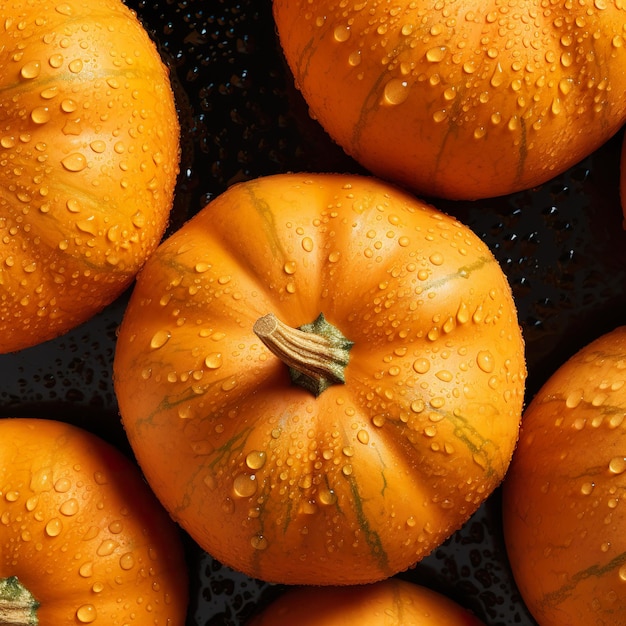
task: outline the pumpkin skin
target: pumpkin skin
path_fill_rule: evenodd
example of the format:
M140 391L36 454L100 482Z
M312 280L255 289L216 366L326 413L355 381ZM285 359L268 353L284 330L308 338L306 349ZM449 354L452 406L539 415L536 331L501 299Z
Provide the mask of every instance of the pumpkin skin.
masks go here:
M620 198L623 212L625 219L624 223L626 228L626 134L622 141L622 147L620 159Z
M305 587L288 590L261 613L250 621L248 626L336 626L360 625L358 626L482 626L483 622L448 598L423 586L419 586L397 578L391 578L380 582L353 587Z
M541 2L537 0L523 0L512 5L508 0L444 0L438 3L404 0L391 4L382 0L349 4L338 0L273 0L274 15L282 49L295 80L314 117L344 150L372 173L408 187L424 195L460 199L491 197L537 186L570 167L609 139L626 121L626 74L622 71L626 63L626 7L622 2L592 3Z
M202 548L226 565L265 581L310 584L346 584L378 580L411 566L461 526L502 479L517 439L526 374L522 336L508 282L488 248L467 227L400 190L368 177L321 174L282 174L233 185L161 245L140 272L120 327L114 360L114 384L124 427L143 472L159 499ZM265 347L253 331L256 321L270 311L293 329L309 323L320 314L353 343L343 384L334 384L317 396L291 382L287 367Z
M15 576L37 601L36 621L9 621L5 623L32 623L44 626L61 626L88 623L97 625L120 626L131 623L141 626L181 626L185 623L188 595L188 578L179 531L147 486L136 466L114 447L87 431L56 420L21 418L5 418L0 421L0 542L0 583ZM0 591L0 615L6 608L6 600Z
M519 444L503 487L504 527L506 544L514 575L524 601L541 626L605 624L621 624L626 611L624 555L626 551L626 515L622 498L626 483L626 434L623 421L626 410L626 387L624 383L624 355L626 351L626 327L619 327L592 342L572 357L554 373L530 403L524 414Z
M59 335L85 321L122 293L163 235L171 209L179 159L179 128L169 74L154 46L134 14L118 0L80 0L50 4L41 0L10 2L1 0L0 69L0 352L17 351Z

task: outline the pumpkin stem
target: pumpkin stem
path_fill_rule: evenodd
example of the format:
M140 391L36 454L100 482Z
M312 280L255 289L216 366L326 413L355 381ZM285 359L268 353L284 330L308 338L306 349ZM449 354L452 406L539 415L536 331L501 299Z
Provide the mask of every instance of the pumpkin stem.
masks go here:
M274 314L270 313L256 320L253 328L254 332L268 348L274 354L289 367L290 376L293 383L311 392L316 398L331 385L345 383L345 369L349 360L349 353L353 344L334 326L327 322L322 313L315 321L297 328L293 328L278 320Z
M36 612L39 604L30 592L21 584L16 576L0 579L0 626L36 626L39 622Z

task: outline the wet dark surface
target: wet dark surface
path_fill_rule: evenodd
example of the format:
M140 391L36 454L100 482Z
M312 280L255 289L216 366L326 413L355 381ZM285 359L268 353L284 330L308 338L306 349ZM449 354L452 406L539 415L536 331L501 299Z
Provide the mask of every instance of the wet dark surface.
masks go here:
M206 0L133 2L127 3L137 10L172 70L183 128L183 163L170 232L235 181L286 171L361 171L307 116L307 109L292 84L278 48L269 0L229 1ZM512 286L526 340L529 373L528 400L559 365L586 343L626 321L626 242L618 193L620 135L574 168L539 188L506 197L472 202L431 201L439 208L458 217L484 239L499 260ZM116 331L127 301L128 293L89 322L62 337L13 355L0 356L0 415L46 417L66 420L90 429L130 454L117 413L111 373ZM508 567L501 534L499 492L495 493L460 531L404 577L440 590L474 611L488 626L535 625L518 597ZM186 536L193 587L188 626L237 626L282 589L231 572L201 552Z

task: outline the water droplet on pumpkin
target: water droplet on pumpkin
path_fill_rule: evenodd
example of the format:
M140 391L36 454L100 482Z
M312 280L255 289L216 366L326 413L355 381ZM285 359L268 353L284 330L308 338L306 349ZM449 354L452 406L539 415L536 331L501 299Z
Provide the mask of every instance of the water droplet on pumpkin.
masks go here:
M426 59L430 62L438 62L442 61L445 56L447 49L445 46L436 46L438 47L433 47L427 50L426 55L425 53Z
M41 65L39 61L31 61L26 64L22 67L20 71L20 75L25 79L33 79L39 76L41 69Z
M119 560L119 564L121 569L127 571L133 568L135 564L135 559L132 553L129 552L122 555Z
M92 576L93 574L93 563L91 562L87 562L85 563L84 563L80 566L78 571L80 576L84 578L88 578Z
M321 489L318 495L318 500L320 504L327 505L331 505L337 502L337 497L334 491L330 489Z
M581 487L581 493L584 495L590 495L592 492L594 488L594 483L590 482L585 482Z
M491 352L487 350L481 350L476 357L476 361L480 369L486 373L490 373L494 371L495 365L495 360Z
M383 92L384 101L388 104L393 105L397 105L402 103L408 98L409 92L409 87L407 82L400 79L393 79L385 84Z
M73 59L68 65L69 71L76 74L81 72L83 68L83 61L80 59Z
M622 474L626 469L626 457L620 456L616 456L610 460L608 468L611 473L615 475Z
M54 537L58 536L61 532L63 527L61 520L57 518L52 518L54 519L49 520L45 526L45 533L50 537Z
M45 106L35 107L31 113L31 120L36 124L44 124L48 122L51 118L51 114L49 108Z
M336 42L342 43L346 41L350 38L351 32L349 27L344 25L340 25L334 28L333 35Z
M219 352L213 352L205 357L205 366L210 369L219 369L223 362L222 354Z
M262 534L256 534L251 539L251 544L254 549L259 550L263 550L267 549L268 545L268 541Z
M99 556L108 556L114 552L118 545L115 541L106 539L97 547L96 554Z
M73 172L77 172L81 171L87 167L87 159L83 154L79 153L73 153L64 158L61 162L64 168L68 171Z
M97 616L97 612L95 606L91 604L84 604L79 607L76 612L76 616L80 623L91 623L96 620Z
M246 464L249 468L253 470L257 470L264 466L267 456L265 452L257 450L254 450L247 454L246 459Z
M430 368L430 362L425 358L418 358L413 363L413 368L417 373L424 374L428 372Z
M291 275L295 274L296 268L296 263L293 261L288 261L283 265L283 270L286 274Z
M79 504L76 498L72 498L64 502L63 502L59 508L60 513L64 515L69 517L74 515L78 512L79 508Z
M150 342L150 347L153 349L159 349L167 343L171 337L170 331L166 330L158 330L153 336Z
M240 474L233 480L233 492L235 496L242 497L249 497L255 494L257 490L256 476L253 474Z

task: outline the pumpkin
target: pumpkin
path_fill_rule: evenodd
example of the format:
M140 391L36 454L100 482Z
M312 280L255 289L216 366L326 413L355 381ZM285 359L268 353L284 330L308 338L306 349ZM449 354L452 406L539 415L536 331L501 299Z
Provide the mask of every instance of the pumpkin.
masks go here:
M526 372L522 336L508 282L492 253L469 228L402 191L373 178L335 174L276 174L231 186L158 247L139 274L119 330L113 366L115 391L126 433L144 474L159 499L202 548L230 567L265 581L310 584L373 582L406 568L428 553L465 522L504 477L518 434Z
M539 185L576 163L610 138L626 121L626 73L626 5L622 2L579 3L495 0L471 3L465 0L344 2L337 0L273 0L274 16L284 56L313 117L341 147L371 172L427 195L457 199L492 197Z
M340 626L352 624L362 626L482 626L482 622L462 607L442 594L397 578L391 578L374 584L348 587L302 587L288 590L249 622L250 626Z
M162 237L168 221L178 169L179 141L178 121L168 71L135 14L118 0L73 0L51 4L42 0L0 1L0 189L0 353L16 351L58 336L88 319L123 292Z
M29 418L2 418L0 425L0 624L59 626L85 624L120 626L132 623L138 626L182 626L185 622L188 594L184 555L178 528L167 515L145 483L137 467L113 446L89 432L61 421Z
M626 560L626 510L622 498L626 485L626 435L624 417L626 413L626 327L618 327L585 346L553 373L530 403L524 414L519 444L503 487L504 527L506 545L514 576L524 600L540 626L581 626L622 623L626 610Z

